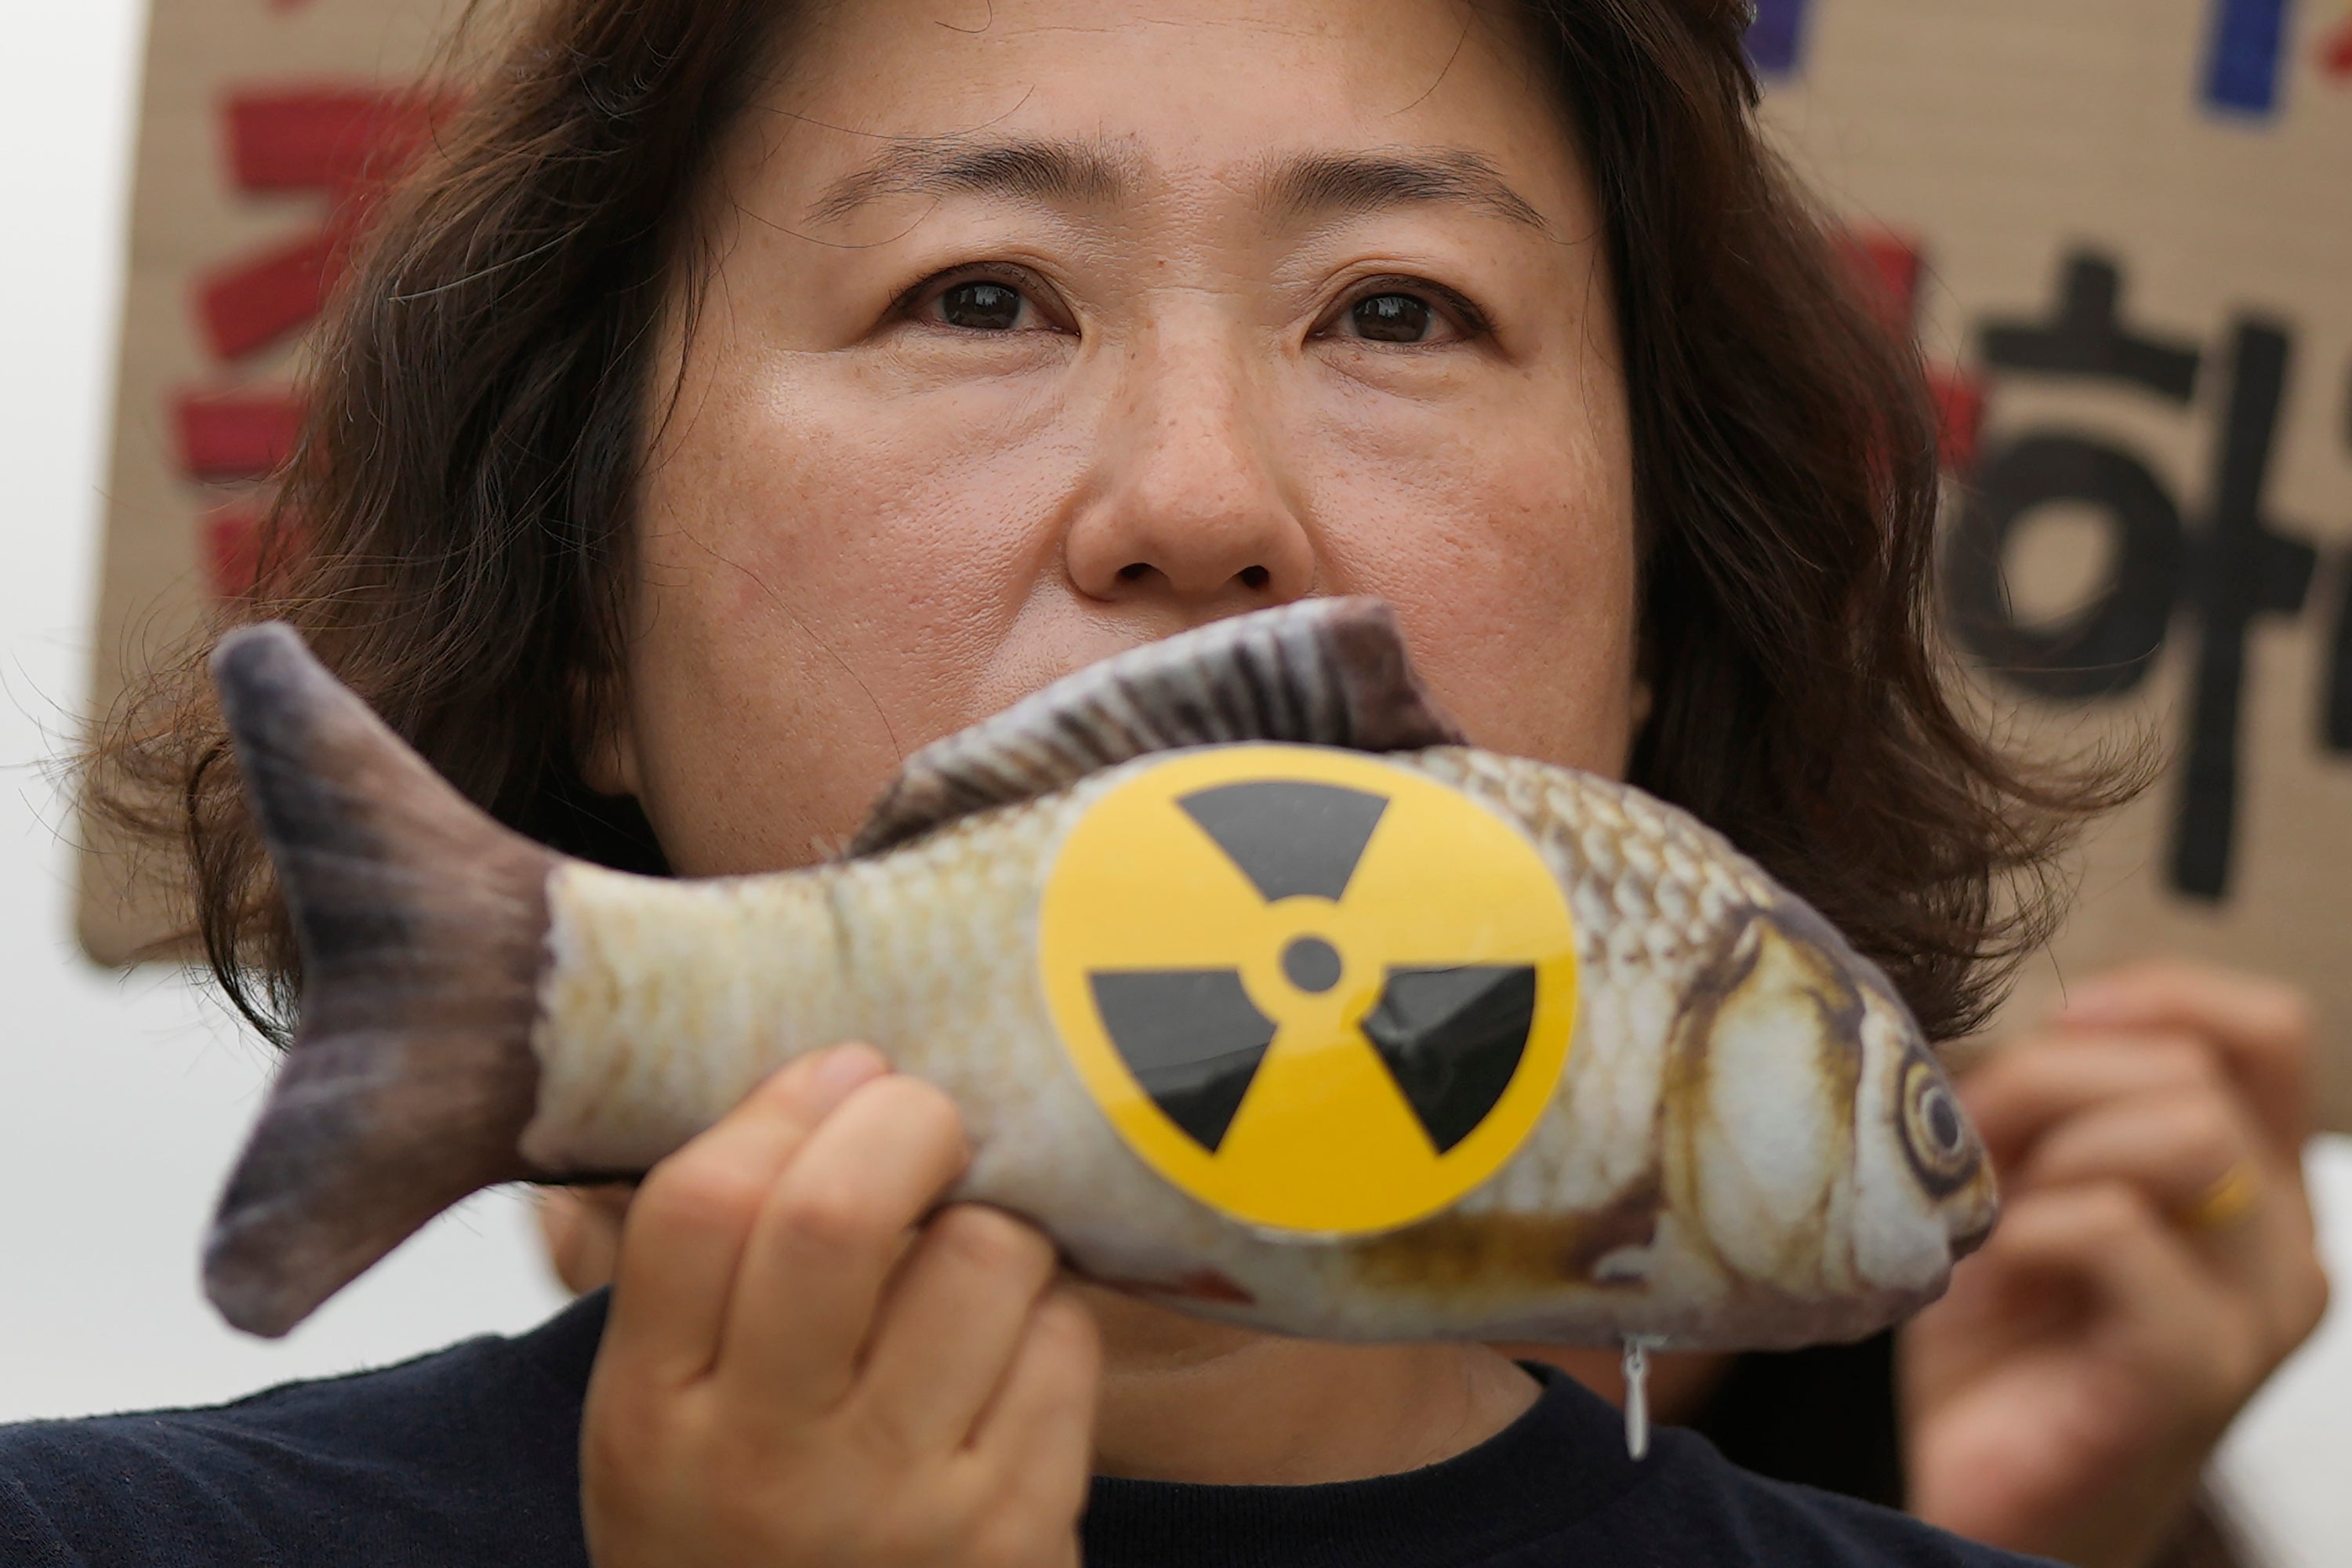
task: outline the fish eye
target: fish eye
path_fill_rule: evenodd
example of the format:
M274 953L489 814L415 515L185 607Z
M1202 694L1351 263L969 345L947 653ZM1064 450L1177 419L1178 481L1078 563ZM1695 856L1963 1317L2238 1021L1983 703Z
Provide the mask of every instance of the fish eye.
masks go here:
M1938 1198L1963 1186L1977 1173L1981 1152L1948 1080L1934 1062L1916 1056L1906 1063L1901 1077L1899 1117L1906 1152L1923 1184Z

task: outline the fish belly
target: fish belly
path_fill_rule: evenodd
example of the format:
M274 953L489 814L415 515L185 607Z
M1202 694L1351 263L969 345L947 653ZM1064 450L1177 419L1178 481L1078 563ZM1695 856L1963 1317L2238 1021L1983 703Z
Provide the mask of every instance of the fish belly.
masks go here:
M1349 1339L1517 1338L1603 1344L1639 1331L1693 1344L1756 1339L1754 1289L1729 1276L1700 1226L1675 1207L1664 1152L1671 1118L1670 1048L1699 974L1730 927L1778 891L1723 841L1622 787L1537 763L1447 747L1389 760L1465 793L1525 832L1566 894L1578 944L1577 1018L1558 1089L1524 1143L1485 1183L1436 1215L1379 1235L1306 1237L1243 1224L1187 1195L1144 1163L1095 1101L1054 1025L1038 964L1040 904L1057 847L1090 805L1146 758L1043 800L967 819L887 855L805 871L706 883L667 882L570 866L557 875L538 1048L544 1083L524 1152L549 1170L643 1170L720 1117L762 1076L803 1051L859 1038L948 1094L961 1110L977 1152L955 1196L1000 1205L1040 1224L1081 1272L1205 1314L1296 1335Z

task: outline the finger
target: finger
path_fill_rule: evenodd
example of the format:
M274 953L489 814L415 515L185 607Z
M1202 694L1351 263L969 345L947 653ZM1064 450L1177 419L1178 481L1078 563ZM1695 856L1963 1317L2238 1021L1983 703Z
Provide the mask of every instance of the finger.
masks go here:
M2127 1371L2133 1381L2163 1385L2176 1412L2225 1419L2257 1379L2260 1352L2230 1290L2201 1265L2195 1252L2138 1190L2124 1182L2038 1190L2014 1202L1996 1230L2000 1268L2011 1280L2035 1283L2075 1314L2084 1360ZM2010 1315L2039 1316L2040 1309L2019 1302L2009 1307Z
M2035 1144L2056 1125L2096 1108L2136 1098L2200 1093L2224 1099L2231 1092L2211 1053L2189 1036L2150 1032L2109 1034L2092 1040L2045 1032L2011 1043L1959 1082L1959 1094L1997 1167L2005 1170L2027 1161Z
M611 1282L617 1258L620 1229L634 1186L617 1185L588 1188L552 1188L542 1191L538 1218L550 1266L560 1283L574 1295L582 1295Z
M2011 1202L1987 1248L2010 1272L2066 1286L2126 1324L2141 1331L2169 1326L2193 1337L2210 1331L2219 1289L2142 1192L2125 1181L2108 1181L2032 1192Z
M926 1226L915 1248L903 1261L882 1308L861 1383L861 1397L875 1416L909 1447L923 1449L951 1447L965 1442L1020 1348L1041 1295L1052 1281L1057 1262L1054 1247L1038 1231L998 1210L961 1204L945 1210Z
M2187 1031L2208 1040L2221 1052L2229 1071L2243 1084L2273 1140L2287 1150L2299 1150L2309 1134L2310 1080L2315 1025L2312 1003L2301 989L2263 976L2186 961L2169 960L2140 963L2098 976L2075 990L2057 1017L2065 1028L2151 1028Z
M2011 1194L2112 1181L2127 1182L2176 1224L2198 1208L2227 1178L2259 1163L2257 1137L2229 1099L2194 1091L2133 1097L2082 1112L2054 1128L2036 1146L2031 1159L2010 1179Z
M747 1241L719 1341L720 1374L740 1377L784 1409L828 1410L848 1392L874 1321L877 1305L908 1230L938 1204L969 1163L970 1152L956 1109L939 1090L912 1079L894 1077L871 1083L854 1094L813 1133L771 1191Z
M973 1431L971 1447L992 1460L1011 1483L1032 1488L1036 1505L1075 1520L1084 1502L1092 1463L1092 1442L1101 1364L1099 1336L1092 1316L1073 1291L1055 1289L1037 1300L1002 1384Z
M2252 1321L2264 1325L2263 1369L2274 1364L2314 1329L2326 1306L2327 1286L2300 1163L2267 1143L2242 1094L2224 1086L2118 1099L2059 1122L2041 1139L2023 1165L2004 1171L2011 1201L2044 1191L2123 1181L2137 1190L2188 1254L2206 1262L2209 1279L2231 1291Z
M601 1359L672 1382L683 1382L705 1373L714 1362L730 1291L745 1244L770 1189L814 1126L861 1085L888 1072L887 1062L868 1047L848 1046L798 1059L767 1079L717 1124L656 1167L645 1181L625 1221Z

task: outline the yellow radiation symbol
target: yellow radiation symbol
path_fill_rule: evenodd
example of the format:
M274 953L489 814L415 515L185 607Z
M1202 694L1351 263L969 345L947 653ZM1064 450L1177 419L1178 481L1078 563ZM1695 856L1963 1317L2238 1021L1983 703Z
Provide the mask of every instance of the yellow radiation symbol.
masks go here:
M1167 1181L1227 1216L1258 1226L1326 1237L1386 1230L1437 1212L1487 1179L1525 1141L1550 1100L1565 1064L1574 1019L1576 974L1571 919L1560 890L1527 837L1495 813L1432 779L1363 753L1255 743L1174 754L1122 780L1089 807L1061 847L1042 899L1040 944L1043 981L1055 1023L1078 1072L1126 1143Z

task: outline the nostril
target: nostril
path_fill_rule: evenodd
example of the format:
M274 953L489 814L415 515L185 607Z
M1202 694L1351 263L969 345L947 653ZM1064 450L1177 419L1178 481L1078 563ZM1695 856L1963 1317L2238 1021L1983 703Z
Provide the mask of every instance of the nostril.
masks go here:
M1123 566L1117 574L1120 582L1132 583L1140 581L1151 572L1152 568L1148 563L1135 562Z
M1238 579L1244 587L1253 590L1261 590L1267 586L1270 581L1270 572L1262 565L1252 565L1238 574Z

